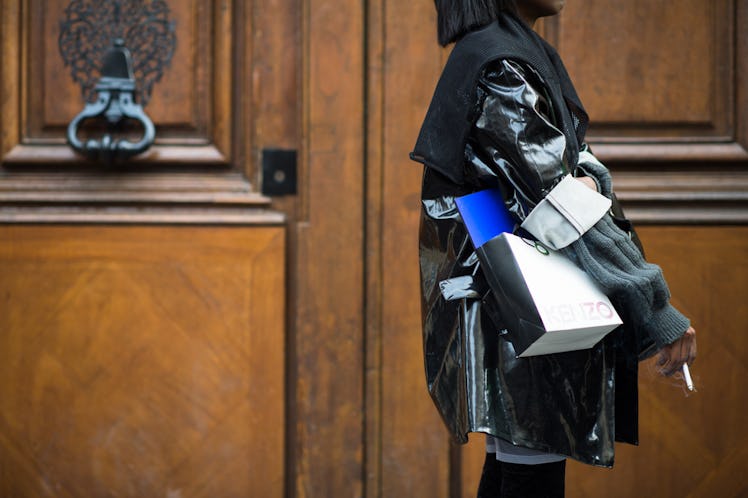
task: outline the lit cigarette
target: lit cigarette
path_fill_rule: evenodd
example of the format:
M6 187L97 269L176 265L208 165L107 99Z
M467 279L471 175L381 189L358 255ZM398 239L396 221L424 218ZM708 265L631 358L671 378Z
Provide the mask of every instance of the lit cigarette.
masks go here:
M694 391L694 387L692 379L688 365L685 362L682 367L682 371L686 385L687 389L690 391Z

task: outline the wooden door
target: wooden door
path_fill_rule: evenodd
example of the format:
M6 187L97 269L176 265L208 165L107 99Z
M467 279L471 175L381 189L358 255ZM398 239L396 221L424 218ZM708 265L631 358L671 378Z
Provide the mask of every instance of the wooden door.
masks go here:
M639 224L649 259L662 265L670 285L674 304L690 316L699 334L699 357L693 369L698 392L685 394L680 381L658 378L651 363L642 364L640 379L641 447L618 447L616 467L611 471L570 463L567 479L567 496L746 496L748 485L743 471L747 433L739 414L748 403L748 390L740 379L745 371L746 294L748 243L746 194L748 185L748 2L741 0L667 2L658 0L581 2L570 0L559 17L540 24L540 31L560 50L593 122L588 137L593 149L613 171L614 184L628 214ZM367 343L370 364L367 411L372 416L368 428L368 496L474 497L485 452L483 436L473 434L465 447L453 446L427 395L423 373L418 294L417 245L421 169L407 159L448 51L436 46L434 2L403 2L383 0L369 2L369 125L368 174L370 194L368 260L374 276L367 281L373 318L368 318Z
M262 148L298 148L297 106L300 89L295 57L300 42L287 34L294 29L290 3L271 10L235 2L89 2L9 0L0 5L0 131L0 458L0 495L18 497L138 496L205 497L285 496L286 482L287 370L288 216L261 192L260 160ZM63 59L58 41L66 24L78 49L96 58L97 37L122 34L126 42L138 42L141 53L133 49L134 66L143 65L142 52L160 40L130 38L137 23L155 31L173 30L173 56L156 82L145 110L156 125L157 141L148 151L128 161L112 164L85 160L65 144L66 126L85 105L81 88ZM257 23L267 26L263 31L250 29Z
M116 2L11 0L0 3L0 296L0 492L1 496L361 496L364 488L365 373L364 316L365 156L365 7L360 1L321 0L117 2L123 10L138 4L161 12L166 5L177 46L145 109L157 127L156 143L147 152L113 168L80 159L65 143L65 127L83 106L81 91L58 53L59 25L74 12ZM296 194L271 197L263 194L263 150L297 151Z
M58 53L59 24L70 1L8 0L0 3L0 488L2 496L124 496L457 497L474 495L484 445L477 436L465 447L453 447L427 395L423 377L416 244L420 168L406 159L446 55L435 43L433 2L376 0L167 1L177 40L174 56L145 109L158 127L156 144L143 155L113 169L78 159L64 143L64 128L84 103ZM748 397L742 382L746 240L746 23L746 0L688 1L676 12L665 1L606 1L589 8L571 0L563 16L543 27L548 38L559 46L593 118L591 144L614 171L619 194L642 229L650 258L663 265L677 303L692 317L701 334L699 362L694 369L699 392L691 397L642 369L642 447L621 449L613 472L572 465L568 496L653 494L741 496L747 485L735 468L744 460L745 435L739 414ZM297 150L297 194L274 197L263 195L263 149ZM612 59L616 70L600 71ZM695 62L709 69L692 73Z
M0 325L0 385L3 393L0 423L0 495L9 497L148 496L282 496L283 484L283 270L283 231L277 227L175 226L101 226L61 224L46 226L15 224L0 226L0 286L4 297Z

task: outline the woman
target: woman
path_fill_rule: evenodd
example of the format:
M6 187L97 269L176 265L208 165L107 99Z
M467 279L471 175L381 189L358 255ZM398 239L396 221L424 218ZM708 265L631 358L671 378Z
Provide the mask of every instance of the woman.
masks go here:
M695 359L695 333L688 319L669 304L669 291L659 268L645 261L625 218L579 208L573 200L592 191L612 199L610 172L591 154L584 142L588 118L557 53L531 29L538 17L558 14L564 0L436 0L439 44L456 43L442 74L411 157L424 164L420 244L425 362L429 392L456 441L465 442L470 431L487 433L487 456L478 496L563 496L565 457L595 465L612 466L614 440L637 444L637 361L659 350L662 374L670 375ZM511 341L499 336L502 321L455 205L454 198L498 185L507 207L523 232L560 251L582 268L607 292L625 324L590 350L517 359ZM550 192L567 204L564 216L544 202ZM556 187L571 174L573 187L562 195Z

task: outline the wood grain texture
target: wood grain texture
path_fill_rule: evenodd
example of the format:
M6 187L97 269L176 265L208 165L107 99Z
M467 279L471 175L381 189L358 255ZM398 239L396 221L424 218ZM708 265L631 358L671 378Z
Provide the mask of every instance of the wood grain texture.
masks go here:
M742 411L748 404L748 390L743 379L747 373L748 344L744 332L748 326L748 308L743 300L748 290L748 227L691 227L653 226L638 229L649 259L662 267L671 289L673 304L690 317L697 331L699 354L692 371L698 392L688 395L681 379L661 377L655 370L654 359L640 364L640 447L618 444L614 469L600 469L573 462L569 463L567 474L567 496L579 497L616 496L706 497L744 497L748 492L748 481L743 470L748 436ZM463 458L462 498L474 497L480 477L473 466L481 464L485 448L478 443L464 448L469 454Z
M0 393L0 495L20 497L135 496L225 497L284 496L284 232L283 228L157 227L0 226Z
M297 169L297 196L278 196L271 199L273 209L283 214L288 227L286 257L291 268L304 267L301 262L296 263L299 231L298 227L300 207L309 194L301 133L302 111L302 32L302 2L298 0L270 0L259 2L235 2L236 15L242 28L234 41L238 51L243 54L243 69L236 77L242 97L239 101L241 107L234 107L233 119L243 138L235 143L237 163L254 186L262 184L261 154L264 148L293 149L299 151ZM318 424L317 420L297 420L297 343L298 307L301 300L312 300L317 290L314 286L299 288L295 272L289 272L286 289L287 309L286 317L287 329L285 352L287 360L287 380L286 459L286 497L297 496L297 475L317 464L298 465L298 445L296 435L303 424ZM315 337L308 337L309 344L313 343Z
M731 58L745 49L746 1L701 3L671 12L664 23L683 22L677 33L653 27L649 18L666 8L663 2L634 2L634 8L614 0L593 6L569 3L560 23L546 25L544 32L560 42L563 57L579 47L586 59L570 63L575 81L584 80L585 92L601 92L591 109L599 109L610 97L616 105L633 102L623 90L638 96L637 79L623 69L626 81L617 82L611 95L605 98L593 77L601 69L589 63L604 56L594 53L599 41L582 40L583 34L605 32L600 41L602 53L640 53L644 41L629 35L611 41L612 23L635 23L643 17L644 40L664 42L666 54L679 48L675 41L694 25L694 39L706 42L695 51L709 50L702 62L713 70L677 89L679 71L675 60L653 67L655 84L647 83L646 89L658 92L640 109L609 117L616 134L609 142L595 141L611 158L609 164L630 216L649 225L641 230L648 236L650 257L664 267L677 304L685 308L697 325L742 304L746 244L745 123L744 60ZM405 5L384 0L369 3L368 190L367 224L368 276L367 355L367 434L367 496L475 496L485 449L482 435L472 435L469 444L454 451L426 393L423 376L416 253L417 221L420 169L407 159L445 57L435 43L432 5ZM613 471L571 465L567 496L663 496L742 496L745 492L742 477L728 475L743 456L740 440L731 448L703 448L701 424L734 426L732 413L723 419L724 410L737 411L746 404L745 392L735 376L745 368L737 362L729 367L730 390L718 390L723 399L700 399L703 390L686 400L679 388L662 381L642 367L642 448L620 447L617 466ZM716 338L702 338L695 373L716 370L722 364L704 357ZM701 335L719 333L720 337L739 336L746 323L742 316L733 324L710 325ZM693 94L695 101L660 115L653 106ZM723 85L732 110L726 112L720 96L698 94L704 86ZM680 463L697 472L682 481ZM716 80L719 74L735 76L737 84ZM725 283L722 274L732 265L739 266ZM673 456L679 440L688 456ZM689 413L700 413L689 434ZM646 444L664 446L666 450L648 450ZM659 56L647 53L647 62ZM627 64L632 55L615 64Z
M735 30L738 35L736 42L735 58L736 74L736 109L740 110L736 118L736 130L737 142L742 144L743 148L748 149L748 118L746 118L744 110L748 108L748 36L743 35L748 31L748 1L744 0L737 0L735 10Z
M364 4L354 0L310 0L302 3L302 123L303 153L301 158L304 190L300 198L294 227L296 247L288 268L295 279L293 365L290 373L294 391L294 497L362 496L364 469L364 233Z
M574 465L569 470L569 495L579 497L608 495L629 496L647 496L740 497L748 495L748 482L744 470L748 432L742 411L748 404L748 389L743 379L747 373L748 341L744 332L748 326L748 306L744 303L748 290L748 227L643 227L639 232L645 245L649 259L661 265L670 286L674 305L690 317L697 331L699 354L692 370L698 392L689 396L684 392L682 380L658 377L651 361L643 364L640 373L641 446L637 448L621 445L618 449L616 466L612 472Z
M300 0L270 0L249 4L239 2L238 14L249 29L244 29L242 35L237 37L236 42L244 54L244 65L252 70L241 71L240 80L242 112L234 112L234 119L243 123L238 127L245 136L237 156L246 178L250 179L253 185L262 185L261 155L264 148L292 149L299 151L297 169L297 195L272 197L272 208L285 214L290 226L299 221L300 211L308 195L308 186L302 136L302 21ZM289 230L288 235L289 254L296 254L296 230ZM288 288L291 311L295 308L296 293L293 279ZM294 323L294 319L289 316L289 323Z
M382 207L382 252L383 264L382 287L384 291L382 332L383 342L383 397L382 426L384 459L382 496L420 496L445 497L449 489L447 464L450 451L450 441L425 387L420 311L419 285L417 239L420 211L419 190L423 167L408 159L442 63L447 54L434 43L435 34L432 29L414 30L409 19L419 19L421 26L435 26L435 18L431 4L414 3L409 7L399 4L388 9L388 55L384 94L391 96L385 105L383 194ZM418 82L414 93L402 91L410 82ZM398 51L395 47L412 47L408 50ZM402 128L391 126L396 120Z
M383 79L385 68L385 2L374 1L367 4L367 54L366 81L369 88L366 97L367 112L366 125L367 129L366 166L366 220L365 297L366 301L365 318L366 335L365 340L365 397L366 407L365 430L365 497L382 497L384 454L382 440L382 417L383 399L382 370L383 363L382 308L385 293L382 284L383 257L382 250L382 199L383 193L382 176L383 168L384 104Z
M694 225L713 224L748 224L748 210L746 206L748 199L748 169L740 165L720 172L706 171L702 169L690 169L682 172L675 168L652 168L650 164L637 168L627 168L614 172L613 179L614 189L625 208L627 216L639 224L690 224Z
M152 148L123 164L107 165L83 160L65 142L66 124L84 107L80 87L72 81L69 68L64 66L57 44L60 27L68 1L10 0L2 4L0 36L3 63L0 72L0 177L0 205L42 204L50 207L75 203L171 204L177 205L210 203L217 207L253 204L269 204L270 200L258 194L255 165L259 159L254 140L255 121L268 121L267 108L254 116L253 85L262 88L285 87L284 96L299 89L298 79L292 77L279 86L270 81L257 85L253 76L253 45L244 43L244 37L253 37L254 11L240 3L199 1L169 2L170 16L176 31L177 47L170 65L159 82L146 109L157 127L157 140ZM267 26L281 26L287 30L287 18L267 18L260 20ZM278 109L287 121L296 125L299 115L293 104L286 113ZM285 69L295 59L290 50ZM274 30L267 28L261 31L268 34Z
M426 392L422 362L416 245L420 167L407 159L447 52L436 46L432 3L383 0L269 0L265 2L169 2L188 40L178 48L183 79L163 79L150 109L166 127L155 148L130 168L116 172L70 167L77 160L61 141L59 118L41 108L57 105L42 92L61 71L42 59L54 47L53 34L34 41L30 25L52 14L40 13L37 0L8 0L0 3L0 154L6 159L0 174L0 219L28 225L3 229L0 247L9 247L22 227L30 259L17 269L18 253L0 274L0 283L14 287L14 311L0 321L45 320L55 296L82 312L55 318L59 337L41 326L31 342L19 333L0 335L0 380L3 423L0 434L0 495L81 497L75 479L107 479L122 497L157 490L149 495L239 496L250 486L253 496L473 497L483 457L483 438L475 435L467 447L453 448ZM619 178L627 208L659 234L663 223L714 223L662 229L666 242L676 247L684 235L699 238L697 264L711 250L721 258L703 266L732 263L741 250L714 248L706 240L745 240L747 108L748 1L730 0L696 4L691 0L670 19L685 23L702 45L694 48L715 71L652 99L694 98L687 106L656 115L651 102L600 127L611 139L596 142ZM746 456L722 434L712 441L688 433L679 402L684 401L704 420L734 428L737 415L717 413L746 403L734 362L729 367L727 389L715 389L724 399L675 398L654 388L641 396L647 407L646 441L656 442L657 450L621 447L615 474L585 467L574 471L574 489L592 496L601 485L639 480L647 493L656 489L651 464L665 484L653 496L684 491L675 467L657 466L675 458L699 478L685 481L692 496L741 496L745 482L723 473L739 467ZM251 237L225 254L205 248L226 238L174 236L206 230L211 223L260 224L277 231L286 220L288 241L275 253L287 261L287 310L265 309L287 319L287 332L255 337L253 328L233 338L225 330L253 308L236 276L211 264L236 259L254 269L270 264ZM288 362L286 392L250 393L253 401L269 394L267 410L239 403L232 412L215 392L255 389L243 377L277 372L265 357L238 365L243 347L222 348L194 328L212 319L218 342L265 340ZM299 149L299 195L272 199L257 194L261 148L275 146ZM663 2L608 0L595 15L572 16L582 29L596 33L613 22L635 23L640 9L663 12ZM132 305L145 310L116 329L134 341L112 354L113 336L97 333ZM722 73L734 79L730 107L697 93L705 84L727 89ZM169 272L188 255L165 256L178 243L205 255L186 272ZM576 36L567 21L548 27L566 57ZM109 447L87 433L79 414L108 425ZM121 447L142 455L143 479L133 479L129 462L116 459ZM110 242L70 246L50 243L44 232ZM668 37L645 22L646 39L666 41L665 55L685 33ZM697 283L721 295L724 282L700 269ZM676 80L675 63L663 62L654 69L656 82ZM119 375L106 393L68 394ZM163 230L163 241L107 259L114 245L140 248ZM200 282L219 282L224 275L230 283L214 289L230 297L204 296ZM603 39L604 50L642 52L633 36L612 47ZM704 369L707 339L695 371L698 381L720 382ZM14 368L36 354L32 377L17 378ZM689 268L665 269L675 290L687 285L671 274L693 276ZM64 259L47 258L55 246L77 248ZM675 440L683 440L694 461L675 456ZM74 348L103 352L75 363ZM136 227L141 223L186 223L186 227ZM580 63L575 79L586 79L590 65ZM148 312L143 293L163 305ZM137 259L153 251L161 255L153 264ZM71 222L104 224L94 227L53 226ZM112 370L92 366L99 359L112 361ZM628 77L621 91L640 93ZM744 293L735 271L728 285ZM93 489L104 497L116 494L102 485ZM19 276L44 270L45 279ZM723 25L734 42L718 38ZM223 407L228 414L216 424L215 413ZM620 87L610 98L622 107ZM177 454L184 457L172 466L163 463ZM182 317L172 311L182 304L188 309ZM147 377L144 365L163 375ZM193 394L175 387L180 378ZM64 452L69 443L86 451ZM269 331L282 326L268 317ZM666 255L662 266L681 260ZM712 313L698 307L693 317ZM601 92L593 108L606 103ZM259 307L269 296L251 299ZM720 361L736 355L722 351Z
M368 281L369 310L367 336L370 349L368 380L374 384L368 388L375 413L367 412L369 454L367 495L376 497L405 496L447 497L449 492L449 467L450 441L426 389L422 358L417 236L420 210L419 191L422 167L408 158L446 54L435 42L435 15L432 3L412 3L370 2L370 20L379 23L370 29L369 118L368 176L369 204L367 211Z
M551 22L554 42L558 47L592 120L588 138L598 156L607 161L698 163L718 173L720 163L748 160L747 118L745 114L746 60L747 52L745 31L747 8L745 0L722 0L710 2L691 0L678 4L677 8L665 1L624 1L611 0L591 5L570 1L561 16Z
M0 48L2 56L2 64L0 64L0 158L6 155L20 140L20 95L21 87L19 78L22 59L19 45L20 37L21 15L20 2L8 2L0 2Z
M727 63L732 60L735 44L734 2L730 0L711 1L689 0L681 2L676 9L668 2L658 0L610 1L590 5L571 1L559 18L558 46L593 123L592 134L605 130L605 136L627 133L634 136L642 135L641 126L648 126L647 136L662 138L666 136L681 137L699 131L706 137L711 135L720 140L734 136L734 86L735 66ZM594 23L577 21L581 17L596 19Z
M233 76L238 54L233 49L235 30L234 8L230 2L210 2L203 0L194 0L187 2L169 2L170 18L174 24L177 41L174 55L161 80L155 84L151 98L145 110L157 127L156 145L134 161L153 163L185 162L212 165L232 162L232 109L235 97ZM39 1L9 0L3 3L3 23L9 28L2 30L3 60L13 60L13 66L2 72L4 94L3 101L3 128L8 128L1 152L3 163L26 164L76 164L84 162L65 145L65 134L68 123L83 109L84 103L79 85L74 82L59 52L58 37L68 0Z

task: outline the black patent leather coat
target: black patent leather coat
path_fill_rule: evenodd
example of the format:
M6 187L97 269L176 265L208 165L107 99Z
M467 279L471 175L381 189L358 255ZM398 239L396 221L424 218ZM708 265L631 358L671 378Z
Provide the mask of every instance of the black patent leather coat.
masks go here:
M424 354L428 389L447 427L458 442L465 442L469 432L482 432L506 439L518 445L564 455L592 465L613 466L615 440L637 443L637 367L639 347L622 327L590 350L517 359L511 342L501 335L502 324L472 245L458 213L453 198L496 185L500 186L509 209L520 223L532 208L565 174L591 174L580 164L570 164L565 137L557 125L558 109L553 109L544 79L527 64L500 59L490 64L481 74L475 105L478 112L465 146L464 181L459 184L431 167L424 167L420 240Z

